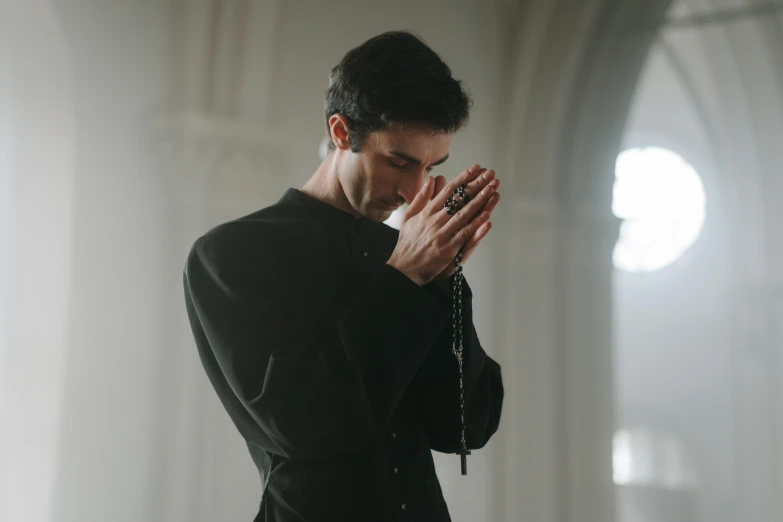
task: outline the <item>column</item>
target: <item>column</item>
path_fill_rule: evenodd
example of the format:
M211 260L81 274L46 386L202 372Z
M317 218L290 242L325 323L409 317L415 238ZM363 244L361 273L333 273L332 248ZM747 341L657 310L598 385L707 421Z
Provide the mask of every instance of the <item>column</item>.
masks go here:
M612 449L613 413L611 343L611 253L618 234L618 222L610 215L567 210L557 205L519 200L505 203L512 207L503 219L513 225L513 232L498 250L499 287L505 307L502 313L501 345L503 349L500 356L506 389L506 400L498 438L496 462L502 479L496 491L503 509L493 520L534 520L544 522L613 521Z

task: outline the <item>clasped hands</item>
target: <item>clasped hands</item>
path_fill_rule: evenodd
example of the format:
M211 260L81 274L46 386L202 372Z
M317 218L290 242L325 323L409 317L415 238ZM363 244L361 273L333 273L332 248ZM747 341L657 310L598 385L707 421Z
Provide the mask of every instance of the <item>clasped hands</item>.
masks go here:
M430 282L442 282L450 277L457 269L455 262L458 252L462 249L462 264L466 262L493 226L489 218L501 199L497 190L501 183L493 170L474 165L449 182L442 176L428 177L424 184L407 209L403 217L397 246L387 263L400 271L421 286ZM465 185L465 191L470 201L453 215L449 215L445 203L460 185Z

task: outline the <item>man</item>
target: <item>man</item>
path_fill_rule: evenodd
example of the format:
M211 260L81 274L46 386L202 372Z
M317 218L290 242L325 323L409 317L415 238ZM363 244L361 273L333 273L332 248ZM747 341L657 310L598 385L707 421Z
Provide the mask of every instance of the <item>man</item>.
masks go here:
M324 106L331 151L309 181L299 190L289 188L277 204L214 228L196 241L187 260L184 280L187 309L203 366L227 411L246 442L265 486L256 522L376 522L396 520L443 522L451 520L434 468L431 450L454 454L461 450L461 409L458 364L453 352L452 287L458 253L465 263L491 228L490 214L499 202L495 172L474 165L448 184L442 175L434 179L427 174L447 159L452 136L467 121L470 100L443 61L419 39L405 32L380 34L348 53L332 72ZM465 282L462 289L463 375L466 447L482 448L497 429L504 395L500 367L483 351L473 325L471 289ZM409 204L399 232L383 223L403 201ZM445 207L449 197L462 184L468 197L455 215Z

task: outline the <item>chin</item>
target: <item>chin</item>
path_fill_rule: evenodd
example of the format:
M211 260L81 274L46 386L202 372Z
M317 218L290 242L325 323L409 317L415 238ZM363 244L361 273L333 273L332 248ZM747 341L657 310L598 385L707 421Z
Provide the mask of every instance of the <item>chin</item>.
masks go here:
M369 205L363 209L363 214L367 217L379 221L383 221L387 219L395 210L390 209L380 202L379 204Z
M390 211L375 211L367 214L368 219L378 222L384 222L391 216L392 212Z
M382 222L388 219L388 218L392 213L392 211L383 210L376 207L365 208L362 214L364 217L373 221Z

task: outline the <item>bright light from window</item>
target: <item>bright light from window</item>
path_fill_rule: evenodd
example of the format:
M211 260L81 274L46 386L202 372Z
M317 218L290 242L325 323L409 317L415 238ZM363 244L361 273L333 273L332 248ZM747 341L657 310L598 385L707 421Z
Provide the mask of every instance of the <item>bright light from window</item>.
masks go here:
M655 486L670 489L684 489L697 487L699 483L697 471L692 458L681 441L669 435L643 429L621 430L615 433L613 440L613 478L616 485Z
M628 272L657 271L674 262L696 241L703 227L706 214L706 202L703 184L695 169L676 153L662 148L649 147L626 150L618 156L613 196L613 213L624 221L621 227L619 240L613 254L615 268Z

